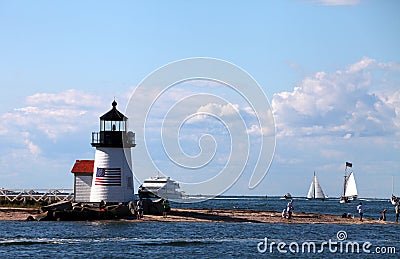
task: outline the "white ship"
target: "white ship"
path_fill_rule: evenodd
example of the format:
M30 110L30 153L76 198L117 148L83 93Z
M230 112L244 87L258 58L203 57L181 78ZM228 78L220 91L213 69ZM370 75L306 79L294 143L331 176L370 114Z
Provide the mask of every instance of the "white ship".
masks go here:
M182 199L184 196L184 192L180 190L179 183L173 180L169 177L159 176L155 176L157 177L152 177L145 179L143 183L139 187L138 194L140 198L153 198L176 199Z

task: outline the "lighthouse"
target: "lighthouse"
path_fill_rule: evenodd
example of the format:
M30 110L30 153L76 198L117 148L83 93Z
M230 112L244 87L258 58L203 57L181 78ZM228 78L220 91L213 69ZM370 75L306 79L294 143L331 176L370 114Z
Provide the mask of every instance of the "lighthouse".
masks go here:
M123 202L128 202L134 200L134 193L131 155L131 148L135 146L135 135L132 131L127 132L127 117L117 110L117 103L114 99L112 103L112 109L100 117L100 132L92 132L92 140L91 145L96 148L91 189L90 194L90 202L100 202L102 201L110 203Z

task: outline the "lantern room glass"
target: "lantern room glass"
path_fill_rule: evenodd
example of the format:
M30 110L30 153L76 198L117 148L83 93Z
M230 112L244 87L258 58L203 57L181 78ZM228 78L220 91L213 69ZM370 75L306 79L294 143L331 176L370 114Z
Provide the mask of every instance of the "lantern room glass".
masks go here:
M100 120L100 131L126 131L126 121L114 121Z

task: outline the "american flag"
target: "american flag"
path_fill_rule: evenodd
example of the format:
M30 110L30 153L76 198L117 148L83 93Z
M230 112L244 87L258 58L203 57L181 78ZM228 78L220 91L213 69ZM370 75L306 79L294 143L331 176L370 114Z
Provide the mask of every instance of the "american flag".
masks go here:
M95 181L95 185L104 186L121 186L121 168L97 168Z

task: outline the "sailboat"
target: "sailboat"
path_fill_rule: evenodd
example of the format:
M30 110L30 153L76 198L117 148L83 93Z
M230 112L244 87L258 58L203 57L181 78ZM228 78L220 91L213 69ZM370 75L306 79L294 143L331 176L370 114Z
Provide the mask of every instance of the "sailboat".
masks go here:
M320 199L324 200L326 197L317 179L315 172L314 173L313 181L312 181L307 195L307 199Z
M347 169L352 167L352 163L348 162L346 162L345 172L344 179L344 185L343 194L340 198L340 203L348 203L352 200L356 199L358 195L355 179L353 171L350 168L349 173L348 175L347 173Z

